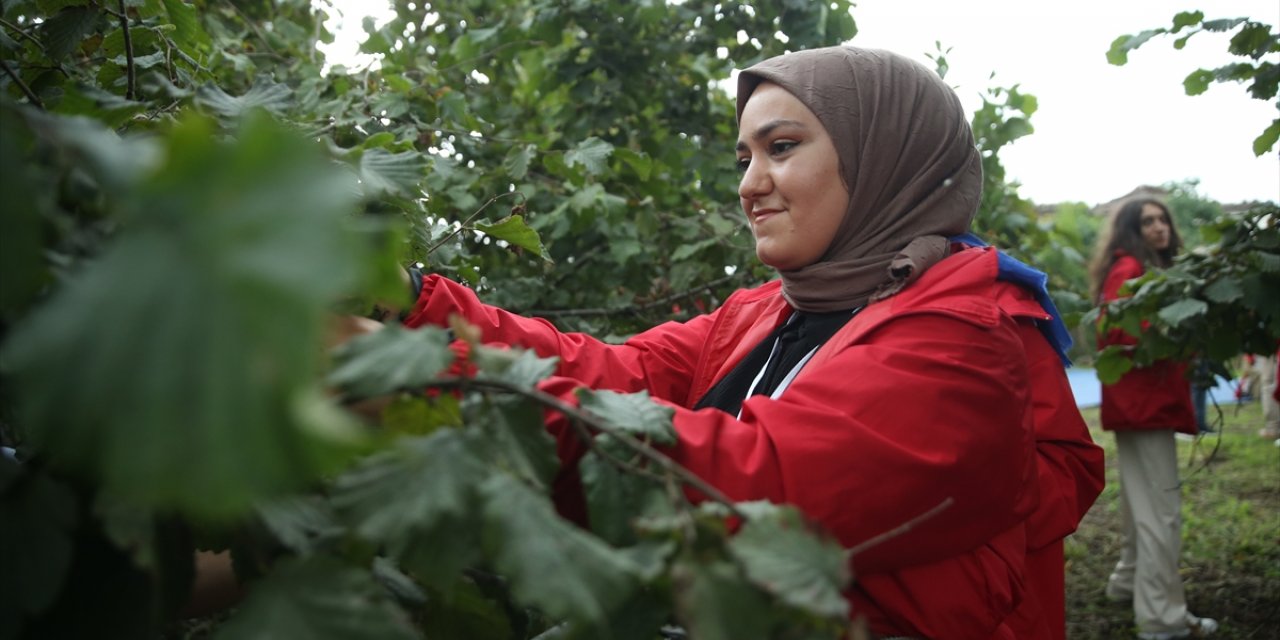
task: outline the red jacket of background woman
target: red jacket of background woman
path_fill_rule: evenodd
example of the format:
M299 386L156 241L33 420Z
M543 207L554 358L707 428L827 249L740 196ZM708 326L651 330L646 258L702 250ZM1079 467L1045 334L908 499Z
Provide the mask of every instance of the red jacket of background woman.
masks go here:
M996 252L971 248L936 264L912 285L887 300L871 304L823 346L779 400L757 397L744 401L740 420L714 409L687 409L791 313L776 282L734 293L717 311L682 323L665 323L614 347L580 334L561 334L547 321L523 318L480 303L469 289L430 275L408 325L441 324L457 312L480 329L484 341L508 343L561 359L557 374L577 384L622 391L646 390L674 408L679 443L669 451L673 458L736 500L765 500L796 505L850 548L951 498L954 506L915 528L853 559L858 580L848 594L855 615L865 615L878 634L970 640L1052 637L1017 635L1007 620L1023 594L1029 534L1055 542L1075 528L1081 502L1091 503L1096 491L1079 489L1072 470L1055 480L1060 470L1079 466L1069 446L1056 464L1036 461L1033 428L1037 413L1024 340L1044 342L1031 322L1048 315L1020 288L996 281ZM1086 458L1093 450L1087 436L1067 425L1056 437L1073 442ZM562 458L572 462L582 451L572 438L560 438Z
M1159 361L1149 366L1130 370L1116 383L1102 386L1101 423L1105 430L1136 430L1171 429L1194 435L1198 430L1191 398L1190 385L1185 375L1186 363L1170 361ZM1141 263L1137 258L1118 250L1117 259L1110 269L1101 289L1102 301L1108 302L1119 298L1119 290L1126 281L1140 276L1145 272ZM1114 328L1099 337L1099 348L1111 345L1134 345L1137 339L1118 328Z

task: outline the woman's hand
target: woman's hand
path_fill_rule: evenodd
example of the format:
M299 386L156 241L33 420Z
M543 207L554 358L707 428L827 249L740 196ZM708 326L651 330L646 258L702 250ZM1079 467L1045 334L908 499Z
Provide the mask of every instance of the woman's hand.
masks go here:
M373 333L383 329L384 323L365 317L349 315L331 317L326 331L325 342L326 348L331 350L358 336Z

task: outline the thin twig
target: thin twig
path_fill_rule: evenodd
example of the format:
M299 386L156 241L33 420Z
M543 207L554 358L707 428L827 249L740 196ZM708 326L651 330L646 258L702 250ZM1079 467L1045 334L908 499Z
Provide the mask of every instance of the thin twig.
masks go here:
M425 253L429 256L464 230L488 207L496 201L502 198L517 195L524 199L524 194L518 191L513 191L493 196L474 212L456 229L427 249Z
M26 96L30 102L43 111L46 108L41 100L21 78L6 62L0 59L0 65L5 73L14 81Z
M711 499L726 506L733 515L746 519L745 515L736 508L733 501L724 494L671 459L628 433L620 430L595 416L542 391L500 381L460 377L447 377L431 382L427 388L452 389L468 386L477 389L491 389L516 394L558 411L572 422L576 421L599 432L608 434L650 462ZM580 432L591 438L590 431Z
M893 529L880 534L857 545L848 550L848 554L851 558L892 539L903 535L922 523L936 516L954 504L954 498L948 497L930 510Z
M127 74L126 99L130 100L134 100L136 95L136 73L134 55L128 17L126 11L124 0L118 0L119 4L119 18L123 35L124 46L126 57L126 70Z
M498 142L508 144L525 144L525 141L509 138L504 138L485 135L482 131L480 137L473 136L470 131L464 131L427 126L423 126L419 128L431 130L435 132L448 134L471 140L477 140L483 142Z
M34 43L43 53L45 48L42 42L27 32L17 25L3 18L0 18L0 24L16 32L20 35Z
M230 7L238 16L258 37L269 52L277 57L280 57L270 44L265 35L260 29L257 24L242 12L235 2L228 0L225 4Z
M644 304L615 308L595 308L552 310L537 310L521 311L520 314L549 318L603 316L611 316L627 314L636 315L662 307L675 301L693 296L704 292L708 292L721 285L745 276L748 272L744 270L715 280L692 289L668 295Z
M529 40L511 41L502 44L490 50L468 59L462 60L450 65L436 69L438 73L442 73L453 69L463 65L469 65L475 62L492 56L504 49L515 46L520 46L533 45L536 47L543 45L543 40Z

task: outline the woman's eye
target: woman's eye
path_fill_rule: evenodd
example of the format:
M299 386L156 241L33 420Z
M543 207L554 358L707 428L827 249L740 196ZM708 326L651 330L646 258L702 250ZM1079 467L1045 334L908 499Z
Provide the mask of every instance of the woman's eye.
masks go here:
M744 157L736 159L735 166L738 172L746 172L750 164L750 157Z
M791 140L781 140L773 142L770 146L770 150L774 155L785 153L798 145L798 142Z

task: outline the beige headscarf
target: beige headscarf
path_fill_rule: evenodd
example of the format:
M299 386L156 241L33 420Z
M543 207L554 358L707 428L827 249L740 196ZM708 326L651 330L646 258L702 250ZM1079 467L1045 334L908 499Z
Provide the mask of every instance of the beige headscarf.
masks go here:
M891 52L842 46L790 53L766 60L742 72L738 77L737 114L739 119L752 92L763 80L777 84L795 96L817 116L834 142L850 197L849 207L830 247L816 263L795 270L781 271L783 294L791 305L804 311L830 311L853 308L896 293L947 254L947 236L966 232L979 204L982 186L981 160L957 95L934 72L915 62Z

